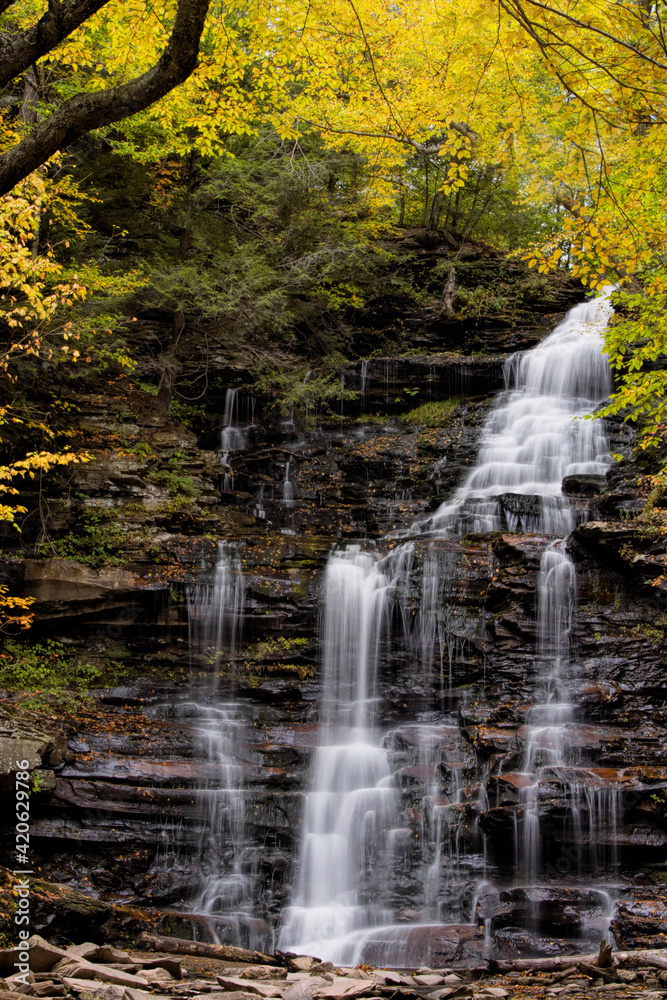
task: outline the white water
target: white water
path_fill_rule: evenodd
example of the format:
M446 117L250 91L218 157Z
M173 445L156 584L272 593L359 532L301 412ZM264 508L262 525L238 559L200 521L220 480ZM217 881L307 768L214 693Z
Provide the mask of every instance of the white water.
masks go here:
M322 637L323 694L321 703L322 745L317 748L311 774L311 789L306 798L299 875L293 903L286 913L279 947L339 962L354 960L359 930L390 923L392 914L386 902L389 887L391 831L398 825L398 799L385 750L379 745L375 731L377 716L376 679L382 644L387 640L389 601L392 583L375 555L355 546L331 555L326 569Z
M240 397L237 389L228 388L226 391L225 404L221 434L220 460L225 472L223 487L225 491L235 489L235 479L230 462L234 453L245 450L248 446L249 433L253 427L254 421L255 401L254 397ZM243 424L240 417L241 399L244 403L243 409L249 413L250 422Z
M505 364L506 389L484 424L476 464L450 501L444 502L424 528L456 534L494 530L503 527L498 497L507 494L535 495L541 497L541 513L529 523L524 522L523 529L564 536L576 526L575 513L560 491L564 476L585 473L605 473L609 466L608 443L601 420L572 419L591 413L611 392L611 377L603 349L602 333L613 310L607 297L603 297L574 307L560 325L533 350L512 355Z
M294 502L294 491L292 482L290 480L290 461L286 461L285 474L282 490L282 499L285 506L293 506Z
M243 574L241 557L237 548L224 542L219 542L217 547L216 564L212 582L198 583L187 588L188 614L191 648L202 650L216 667L216 680L219 661L223 658L234 660L241 641L245 598L245 579Z
M357 962L370 953L398 962L397 951L414 936L426 941L428 925L396 925L388 902L393 860L391 840L399 831L398 803L387 758L377 731L376 688L378 663L387 634L390 606L411 563L412 549L408 543L381 561L358 546L332 553L327 568L324 607L323 647L322 744L316 752L306 803L298 879L292 907L287 910L279 947L312 954L339 963ZM500 498L508 494L539 497L538 507L522 517L521 528L562 538L576 526L577 513L560 488L565 475L605 473L611 461L603 422L581 419L609 396L611 380L601 337L612 310L607 296L572 308L564 322L533 350L515 355L505 364L506 388L484 424L477 462L453 497L413 530L441 536L520 527ZM566 693L570 670L570 636L575 598L574 567L562 544L555 543L543 553L538 586L538 632L539 704L528 719L525 769L536 777L525 791L517 861L530 881L538 880L542 871L538 806L541 768L562 766L573 709ZM425 558L423 603L415 630L421 663L432 663L435 644L443 695L452 693L453 626L442 615L443 585L437 570L438 560ZM438 806L433 831L433 863L428 877L437 883L444 850L439 831ZM427 911L437 913L437 899L426 889Z
M191 647L203 654L205 665L213 671L213 683L208 686L205 699L195 687L192 699L178 709L180 717L191 721L206 760L207 778L197 790L195 808L201 833L198 855L198 886L187 908L207 920L209 930L216 940L254 948L266 947L266 938L257 934L252 916L258 853L246 834L246 795L244 787L244 762L240 756L246 722L237 703L219 699L219 670L227 662L233 678L234 665L241 647L246 588L239 548L220 541L217 547L215 569L211 580L191 586L187 592Z

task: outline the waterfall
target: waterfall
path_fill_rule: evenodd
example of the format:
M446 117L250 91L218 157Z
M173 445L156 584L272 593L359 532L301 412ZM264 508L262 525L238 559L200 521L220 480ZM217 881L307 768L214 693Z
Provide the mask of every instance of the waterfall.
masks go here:
M241 640L245 599L245 582L239 550L224 542L218 542L215 570L212 582L197 583L187 588L188 616L191 648L201 650L211 658L216 667L223 656L232 661L235 657Z
M322 743L316 751L305 806L299 875L293 905L287 910L279 947L316 955L340 963L355 961L359 930L391 923L391 912L387 904L391 831L398 825L398 799L385 750L378 744L375 729L377 722L376 680L381 649L389 634L388 605L392 582L379 558L357 546L332 553L327 564L324 589L324 617L321 636L323 681L321 704Z
M409 541L382 559L356 545L331 554L326 572L322 637L323 690L321 699L322 739L315 755L305 807L298 877L292 905L286 912L279 946L343 963L369 960L411 964L426 960L436 924L396 923L388 891L395 861L390 845L400 840L398 795L378 725L376 684L381 651L388 642L391 604L400 605L412 660L430 673L437 664L443 705L453 699L452 659L464 656L465 642L446 605L457 562L432 550L424 555L421 606L412 624L400 594L414 554ZM477 460L452 499L442 504L431 518L413 526L411 535L452 540L467 532L520 529L563 539L583 516L561 491L565 476L606 473L611 461L604 423L589 416L611 391L611 376L603 351L603 331L612 312L608 295L572 308L563 322L533 350L513 355L505 364L505 387L483 426ZM603 826L611 830L616 800L606 781L573 768L568 744L575 713L568 690L574 671L571 637L576 597L575 569L562 540L543 548L538 579L538 695L526 721L515 861L523 880L534 886L544 876L539 810L541 781L548 779L565 785L570 826L587 824L587 838L593 842ZM463 907L457 875L464 855L459 840L464 812L478 816L488 802L483 782L476 803L466 806L454 768L447 801L439 800L432 785L422 791L430 812L423 914L437 920L456 910L438 905L444 857L452 870L446 891ZM484 870L473 903L473 915L486 908L484 946L489 951L498 893ZM385 385L391 372L385 362Z
M234 453L245 450L248 446L250 432L254 422L256 403L255 397L240 396L238 389L228 388L226 391L224 412L221 432L220 461L225 471L223 486L223 490L227 491L235 489L235 479L230 462ZM245 415L247 423L243 423L241 413Z
M293 485L290 479L290 461L288 460L285 466L285 474L282 491L282 499L285 506L293 506L294 502L294 494Z
M191 725L206 761L203 780L196 792L195 817L200 832L196 860L196 892L188 904L189 911L204 919L215 940L253 948L267 947L267 937L257 932L257 921L252 918L258 857L246 829L246 794L243 775L248 763L242 759L246 722L239 704L221 698L219 694L219 674L222 663L230 663L233 677L234 664L241 647L245 598L245 580L239 548L224 542L218 542L213 579L192 585L187 591L191 649L202 652L206 665L214 667L214 680L203 688L195 681L189 702L179 707L179 715Z
M574 707L568 699L564 685L568 679L570 642L576 602L576 581L574 565L561 541L548 546L541 556L538 580L538 662L540 669L538 696L541 702L530 711L527 718L528 728L525 770L534 771L537 764L559 765L563 763L568 724L574 719Z
M429 521L417 527L452 534L495 530L505 528L499 498L509 493L541 498L536 515L524 517L523 530L540 531L561 537L568 534L576 525L576 513L560 490L565 475L606 473L609 463L607 438L601 420L579 419L591 413L611 392L611 375L603 351L602 333L613 310L607 296L575 306L560 325L533 350L512 355L505 364L505 391L500 397L483 426L477 462L451 500L444 502Z

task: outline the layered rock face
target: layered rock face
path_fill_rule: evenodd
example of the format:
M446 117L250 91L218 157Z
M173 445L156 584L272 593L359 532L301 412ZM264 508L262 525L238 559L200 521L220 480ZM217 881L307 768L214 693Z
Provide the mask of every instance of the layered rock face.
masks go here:
M322 661L318 651L325 566L331 547L375 537L378 556L386 557L402 542L390 536L431 515L475 463L479 433L498 385L503 357L375 360L345 376L361 397L335 425L305 433L280 422L220 414L216 421L229 432L216 456L209 430L200 437L174 425L132 425L153 449L77 470L77 488L89 507L113 510L123 534L104 543L121 555L117 564L92 565L63 556L16 562L14 572L39 599L39 630L72 643L94 662L116 660L123 684L106 688L67 719L25 713L8 696L3 711L2 751L9 761L20 751L41 774L33 810L34 859L46 882L68 883L74 892L40 908L38 932L89 939L91 921L119 936L147 927L270 951L296 890L311 766L322 737ZM388 599L377 673L374 738L388 761L396 808L389 857L366 856L359 870L358 896L365 906L380 892L389 928L367 936L359 962L404 964L567 952L611 930L620 946L660 947L667 927L658 875L667 839L667 764L663 653L665 626L664 544L637 517L645 501L629 467L617 466L605 476L570 476L564 488L580 521L565 546L578 578L568 693L574 707L565 757L540 757L539 781L527 761L544 680L538 652L538 593L542 559L553 537L523 529L536 519L536 497L508 492L498 498L503 527L449 538L418 536ZM174 509L163 473L172 474L174 456L197 489L191 505ZM444 421L435 427L401 421L407 409L456 395ZM62 532L81 523L72 501L52 498L52 519ZM624 429L609 427L614 452L627 445ZM86 419L100 428L104 405L91 403Z

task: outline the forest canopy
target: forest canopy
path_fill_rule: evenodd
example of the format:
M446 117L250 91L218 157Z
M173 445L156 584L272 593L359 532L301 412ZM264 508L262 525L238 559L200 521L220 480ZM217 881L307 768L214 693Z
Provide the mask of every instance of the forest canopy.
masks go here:
M313 303L332 312L362 302L388 253L386 238L409 225L436 232L456 250L473 238L526 261L541 274L557 269L573 274L590 291L614 283L620 309L608 332L607 351L618 376L616 393L606 411L633 418L640 425L642 448L660 447L665 425L664 314L667 307L665 120L667 53L663 7L634 0L622 3L599 0L430 0L389 5L373 0L231 0L162 0L158 4L112 0L11 0L2 5L0 44L3 65L0 230L4 376L8 386L38 358L130 373L138 364L125 349L121 330L138 296L174 315L174 334L143 376L157 381L159 405L169 406L184 362L175 360L182 325L226 322L242 341L251 327L270 339L276 361ZM319 333L323 386L333 377L344 343ZM44 424L44 448L29 464L86 459L52 442ZM132 221L114 209L119 186L134 203ZM158 233L135 253L137 221ZM9 389L4 421L36 419L17 412ZM5 466L2 489L31 469Z

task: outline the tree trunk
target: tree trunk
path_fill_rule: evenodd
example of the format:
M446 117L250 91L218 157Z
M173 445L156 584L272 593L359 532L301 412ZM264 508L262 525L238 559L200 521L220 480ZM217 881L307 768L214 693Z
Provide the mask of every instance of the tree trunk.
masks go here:
M34 125L37 121L37 106L39 98L39 82L37 74L37 67L31 66L24 75L23 88L19 116L21 122L27 125Z
M429 231L436 231L438 227L442 204L443 204L446 196L444 190L440 190L435 193L433 198L428 226Z
M7 32L0 35L0 87L4 88L9 83L32 66L43 56L54 48L101 8L110 0L49 0L47 11L35 25L18 35ZM3 1L0 5L0 12L12 5Z
M19 119L23 124L31 126L35 125L38 117L37 112L40 90L39 78L36 66L31 66L24 75L22 97L19 112ZM31 256L35 260L39 253L41 222L42 224L42 203L41 199L35 204L36 224L31 246Z
M454 302L455 280L455 267L451 266L447 276L447 280L444 286L441 307L441 314L449 318L454 317Z
M196 68L200 40L210 0L179 0L172 34L166 49L154 67L131 82L108 90L74 96L36 126L22 141L0 156L0 195L5 194L17 183L46 161L56 152L66 147L86 132L127 118L147 108L185 80Z
M176 349L182 333L185 327L185 317L182 309L177 309L172 315L172 334L167 349L158 358L161 368L161 376L157 396L157 405L160 411L167 414L173 394L176 378L181 366L176 359Z
M491 967L501 972L522 971L550 972L577 966L581 963L595 965L599 958L599 953L584 954L546 958L506 960L495 960L490 963ZM659 968L667 968L667 949L661 950L645 950L614 952L612 956L618 966L651 966Z
M196 149L192 148L189 159L186 180L186 201L185 224L180 236L179 243L179 254L182 258L186 254L192 244L193 234L191 226L192 212L192 196L197 184L197 165L198 155Z
M425 227L427 222L428 215L429 195L429 180L428 159L425 162L425 190L424 203L422 215L422 226Z
M250 964L270 965L275 966L279 964L275 957L258 952L228 945L218 945L192 941L188 941L178 938L157 936L143 932L138 935L136 942L137 947L166 953L192 955L205 958L210 958Z

